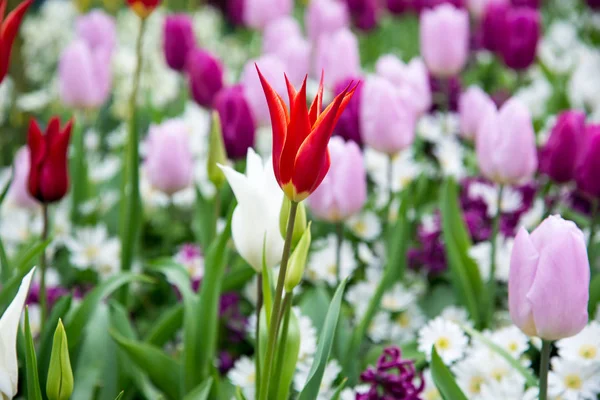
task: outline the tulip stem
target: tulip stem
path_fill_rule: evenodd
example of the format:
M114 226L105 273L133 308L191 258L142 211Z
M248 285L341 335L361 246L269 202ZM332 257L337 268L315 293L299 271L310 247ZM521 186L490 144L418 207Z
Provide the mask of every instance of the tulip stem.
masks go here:
M297 211L299 203L292 200L291 205L281 263L271 316L271 321L269 325L269 329L264 368L262 371L259 400L267 400L269 389L270 377L277 339L278 331L280 320L279 316L282 304L282 297L285 279L293 236L294 226Z
M591 214L590 229L590 233L588 238L587 249L590 266L593 268L595 259L594 261L595 256L594 251L594 241L596 232L598 215L598 200L594 199L591 202Z
M497 237L499 232L499 228L501 212L501 208L503 189L504 189L503 185L499 185L497 195L496 203L497 207L496 214L493 219L492 224L491 247L490 264L489 289L489 307L488 324L491 325L493 320L495 308L496 292L496 267Z
M255 392L255 398L258 398L260 391L261 372L260 351L259 342L260 344L260 318L261 310L263 305L262 282L262 273L257 273L257 292L256 315L255 342L255 379L256 383Z
M344 226L343 222L336 223L336 240L337 238L336 245L336 281L339 285L341 274L341 253L344 237Z
M386 228L389 224L389 216L392 203L394 198L393 185L394 174L393 173L393 162L394 156L389 154L388 159L387 172L388 194L388 200L386 206L384 218Z
M276 367L274 370L273 384L275 385L271 393L276 396L278 394L281 377L283 370L283 363L285 355L285 349L289 327L289 323L292 301L292 293L286 293L283 302L282 311L280 321L283 320L283 323L280 337L281 337L276 354Z
M40 270L41 274L40 281L40 290L39 299L41 311L41 316L40 325L41 323L40 331L43 331L43 327L46 317L48 311L46 283L46 250L44 249L41 254L40 263ZM46 241L48 237L49 225L48 208L48 204L42 204L42 208L43 228L41 238L42 242Z
M543 340L542 343L540 366L539 373L540 377L539 390L539 400L547 400L548 379L549 361L551 352L552 342L547 340Z

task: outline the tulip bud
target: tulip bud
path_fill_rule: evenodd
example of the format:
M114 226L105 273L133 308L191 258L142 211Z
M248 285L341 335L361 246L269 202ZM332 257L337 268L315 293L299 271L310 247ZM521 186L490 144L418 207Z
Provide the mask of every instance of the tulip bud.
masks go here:
M585 135L582 143L580 147L579 154L576 161L575 172L575 178L578 189L590 196L600 199L600 179L597 178L600 176L600 157L597 156L600 154L600 125L591 125L586 127Z
M463 94L459 97L460 129L460 135L464 138L474 140L484 117L485 117L490 110L494 111L496 108L492 99L480 88L476 86L472 86Z
M493 1L486 5L481 24L483 46L488 50L493 52L500 51L502 47L507 28L506 25L506 16L511 7L507 2L497 1Z
M591 8L596 10L600 9L600 0L587 0L587 5Z
M540 36L540 15L538 10L523 7L510 9L506 15L506 29L500 50L504 63L509 67L516 70L522 70L527 68L534 62L537 52L537 46Z
M322 71L326 71L324 84L329 87L332 87L339 82L347 78L358 76L361 70L360 65L360 57L358 45L358 40L352 31L346 28L342 28L334 33L321 36L317 45L315 59L315 66L314 70L316 75L320 75Z
M196 42L193 29L193 22L190 16L186 14L171 15L166 17L163 28L163 48L166 61L170 68L177 71L182 71L184 70L188 54L196 46Z
M317 42L320 36L324 34L331 34L338 30L349 26L349 15L347 6L343 1L333 0L312 0L307 7L305 15L305 24L308 35L312 42Z
M559 115L556 123L551 132L549 139L540 153L540 171L552 178L555 182L562 183L566 183L573 179L576 159L580 152L581 144L585 135L585 113L578 111L568 111Z
M132 11L137 14L139 18L144 19L151 15L155 8L160 4L161 0L127 0L127 4Z
M387 0L386 3L387 8L392 14L399 15L403 14L407 12L414 11L416 10L416 6L417 0Z
M254 147L255 135L255 125L250 108L244 94L244 90L240 84L232 87L222 89L215 99L214 106L220 118L220 122L222 131L222 139L229 158L236 160L245 157L249 148Z
M471 14L476 20L480 20L484 16L487 5L493 3L498 3L509 4L510 0L467 0L466 5L468 9Z
M93 50L103 49L111 54L116 45L116 26L114 18L103 11L97 9L77 18L76 27L77 36L85 42Z
M30 194L39 201L43 203L50 203L62 199L67 193L69 186L67 155L68 146L73 125L73 120L69 121L61 131L59 117L52 117L44 135L35 120L31 119L28 134L28 146L30 153L30 167L28 181L28 189Z
M221 188L226 179L224 174L217 164L225 165L227 161L227 157L225 153L225 147L223 141L221 125L219 115L217 112L213 112L212 123L209 140L209 151L207 161L208 178L216 188Z
M379 2L376 0L346 0L350 10L355 26L362 31L369 31L375 28L379 19Z
M465 10L456 8L449 4L443 4L433 9L423 11L420 18L420 39L421 53L426 64L431 73L436 77L447 78L458 74L465 67L469 51L469 16Z
M287 40L291 38L302 37L302 31L300 25L293 16L287 16L276 20L270 23L265 27L262 38L262 50L263 54L276 54L282 48L286 46Z
M515 7L526 7L534 9L539 9L540 7L541 0L511 0L511 4Z
M584 235L573 222L565 220L558 216L550 216L530 234L522 227L515 239L510 263L509 286L509 309L512 320L523 332L530 336L537 336L545 340L556 340L576 335L585 327L588 321L588 308L590 271Z
M296 286L301 282L305 268L311 243L311 225L310 221L307 227L291 256L289 261L288 268L285 278L284 286L287 293L291 293Z
M188 75L191 94L194 100L200 105L208 108L212 107L215 95L223 88L223 68L219 60L207 51L196 48L189 52L186 62L186 70Z
M293 9L293 0L244 0L243 18L246 25L252 28L260 30L264 29L268 24L280 18L290 15Z
M294 230L292 236L292 243L294 247L298 243L307 227L307 220L306 209L304 203L299 203L297 207L296 215L294 223ZM281 236L285 239L286 237L287 229L291 207L291 201L286 196L283 201L280 213L279 224Z
M362 89L363 85L362 84L357 87L353 96L346 108L339 118L338 123L334 131L334 135L337 135L347 140L353 141L362 147L363 143L360 125L360 110ZM360 80L359 78L348 78L335 85L334 91L335 95L339 95L352 82L356 82Z
M236 26L240 26L244 24L244 5L247 0L226 0L224 6L225 10L225 14L230 23Z
M57 328L54 335L53 344L48 372L46 391L47 396L49 400L68 400L73 392L74 384L74 380L70 360L67 338L65 330L61 320L59 320Z
M485 177L499 184L517 184L531 179L536 171L538 166L536 142L534 129L528 109L518 100L513 98L504 104L499 112L492 110L488 111L479 128L476 143L476 152L480 170Z
M28 8L33 2L33 0L26 0L22 2L4 18L4 13L6 6L6 0L4 0L0 16L0 41L1 45L0 60L0 82L4 79L8 71L10 64L10 58L12 46L22 20Z

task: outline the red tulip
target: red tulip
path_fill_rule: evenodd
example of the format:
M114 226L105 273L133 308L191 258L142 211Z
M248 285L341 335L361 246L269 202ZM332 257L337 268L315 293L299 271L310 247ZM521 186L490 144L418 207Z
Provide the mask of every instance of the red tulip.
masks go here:
M61 130L59 117L53 117L50 121L44 135L35 119L31 120L28 133L28 146L30 151L31 163L28 182L28 190L31 195L42 203L50 203L60 200L67 193L69 186L69 180L67 166L67 151L73 123L71 119Z
M338 95L322 113L323 83L322 78L318 92L309 110L307 106L306 91L306 77L299 92L297 92L285 75L290 105L290 112L284 101L270 85L256 66L269 108L273 132L273 164L275 176L281 188L290 200L298 202L307 198L322 182L330 167L330 158L328 150L328 143L337 122L358 86L351 83Z
M7 4L7 0L1 0L0 3L0 66L0 83L4 78L8 71L12 46L18 30L25 13L30 5L32 4L33 0L27 0L23 2L17 7L4 19L4 15Z
M160 0L126 0L128 5L140 18L144 19L148 17L161 2Z

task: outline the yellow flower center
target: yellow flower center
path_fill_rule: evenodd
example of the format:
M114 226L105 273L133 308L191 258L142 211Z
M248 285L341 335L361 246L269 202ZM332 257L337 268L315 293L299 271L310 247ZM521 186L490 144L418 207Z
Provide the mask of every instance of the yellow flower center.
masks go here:
M473 394L479 394L481 391L481 387L482 385L485 381L483 377L479 376L476 376L472 377L469 383L469 392Z
M508 344L508 350L511 352L516 352L518 350L518 346L516 342L512 342Z
M436 340L435 345L437 350L448 350L450 347L450 340L446 337L441 337Z
M356 233L361 235L365 233L367 229L367 228L366 224L363 221L359 221L355 223L353 227Z
M581 389L582 385L582 380L579 375L571 374L565 377L564 382L566 387L573 390L577 390Z
M99 253L99 250L97 246L90 246L86 248L84 252L87 258L89 259L93 259L97 257Z
M410 324L410 317L407 312L402 312L397 316L396 320L401 327L403 328L407 328Z
M580 348L579 353L579 355L583 358L588 360L592 360L596 358L597 354L597 348L591 345L584 345Z

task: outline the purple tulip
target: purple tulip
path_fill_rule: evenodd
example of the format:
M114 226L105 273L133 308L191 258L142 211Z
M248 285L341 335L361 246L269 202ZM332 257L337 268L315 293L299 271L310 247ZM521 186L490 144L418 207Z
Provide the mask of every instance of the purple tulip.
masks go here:
M82 109L91 109L100 107L108 98L112 84L110 52L105 48L92 49L82 40L76 40L65 49L61 55L58 68L59 78L59 94L62 102L67 106Z
M362 151L354 141L345 142L341 137L331 137L328 147L331 159L331 167L320 186L308 197L308 204L311 210L318 218L332 222L337 222L345 220L360 211L366 202L367 192L367 179Z
M349 13L346 3L338 0L312 0L309 4L306 10L305 17L305 24L308 36L312 41L316 43L321 35L326 34L331 34L338 30L349 26Z
M362 83L356 89L352 98L347 105L346 108L339 118L335 129L333 133L349 141L350 140L355 142L362 147L363 143L360 128L360 107L362 95ZM362 79L359 78L348 78L335 85L334 92L336 96L343 91L352 81L356 82Z
M30 165L30 154L27 146L22 146L17 152L14 159L13 173L13 177L7 196L12 203L19 207L30 209L36 208L39 204L36 199L29 194L28 187L28 180Z
M280 18L290 15L293 8L293 0L245 0L243 10L244 21L246 25L252 28L262 30L270 23Z
M552 178L555 182L562 183L566 183L573 179L574 175L575 163L576 158L580 151L581 146L585 133L585 113L578 111L568 111L559 115L558 119L552 130L549 138L546 144L540 153L540 171Z
M436 78L430 74L429 79L430 90L433 98L443 99L443 102L433 102L430 111L434 111L439 110L457 112L459 105L459 99L461 91L461 82L458 76L452 77L448 79L440 78Z
M255 135L255 126L251 111L245 97L243 88L240 84L232 87L222 89L216 97L214 105L219 114L221 125L223 138L228 157L229 159L240 159L246 157L248 149L254 145Z
M163 48L166 61L169 67L177 71L183 71L185 67L188 54L192 49L196 47L196 43L193 28L193 22L190 16L186 14L171 15L166 17L163 28Z
M113 17L100 10L93 10L87 14L79 17L76 22L76 31L79 38L85 41L92 50L103 49L109 53L112 53L116 45L116 25Z
M416 6L417 0L387 0L386 3L387 8L391 13L396 15L400 15L406 12L416 11Z
M506 29L500 50L504 63L509 67L516 70L522 70L527 68L534 62L537 52L537 46L540 36L540 15L538 10L522 7L510 9L506 15Z
M600 0L587 0L587 3L590 8L595 9L600 9Z
M510 5L504 2L491 2L486 5L481 25L483 46L488 50L493 52L500 51L503 46L504 39L507 29L507 24L506 17L510 9Z
M349 77L359 76L361 70L360 65L360 57L357 38L349 29L343 28L330 35L324 35L320 37L316 51L314 72L316 76L320 76L322 71L326 71L324 77L326 86L333 87L339 82Z
M483 119L487 114L489 110L495 110L496 107L492 99L480 88L476 86L472 86L464 93L460 97L459 102L460 124L461 129L460 134L462 137L473 140L475 139L480 126Z
M455 7L449 4L443 4L431 10L426 10L421 14L420 25L420 43L422 56L430 72L436 77L445 78L457 75L465 66L469 51L469 17L467 11Z
M509 286L509 309L512 320L526 335L539 337L545 340L556 340L577 335L588 323L588 309L590 270L584 236L580 229L572 222L564 220L558 216L550 216L530 234L522 228L515 239L510 263Z
M509 4L511 0L467 0L467 7L472 16L479 21L484 15L486 10L487 5L491 3L498 3Z
M476 148L477 158L481 172L487 178L499 184L516 184L531 180L538 166L535 134L530 114L527 108L519 100L512 98L498 111L489 109L481 124L477 133Z
M364 31L368 31L374 29L377 25L379 17L379 4L377 0L346 0L354 22L357 28Z
M515 7L527 7L535 9L539 9L541 5L541 0L511 0L512 5Z
M453 6L457 8L463 8L464 4L464 0L415 0L415 6L418 12L421 12L428 9L433 9L443 4L448 4Z
M586 127L585 134L576 162L575 171L575 179L579 190L590 196L596 198L600 198L600 179L597 178L600 176L600 157L597 156L600 154L600 125L590 125Z
M200 105L204 107L210 108L216 95L223 86L223 68L219 60L207 51L197 48L191 50L188 55L186 62L186 69L189 80L190 89L193 99Z
M169 120L159 125L154 125L150 127L147 139L145 143L145 152L144 169L148 179L152 186L166 194L171 195L190 186L193 178L194 161L190 148L190 133L186 124L179 120Z
M226 0L224 7L227 18L233 25L244 25L244 10L245 0Z

